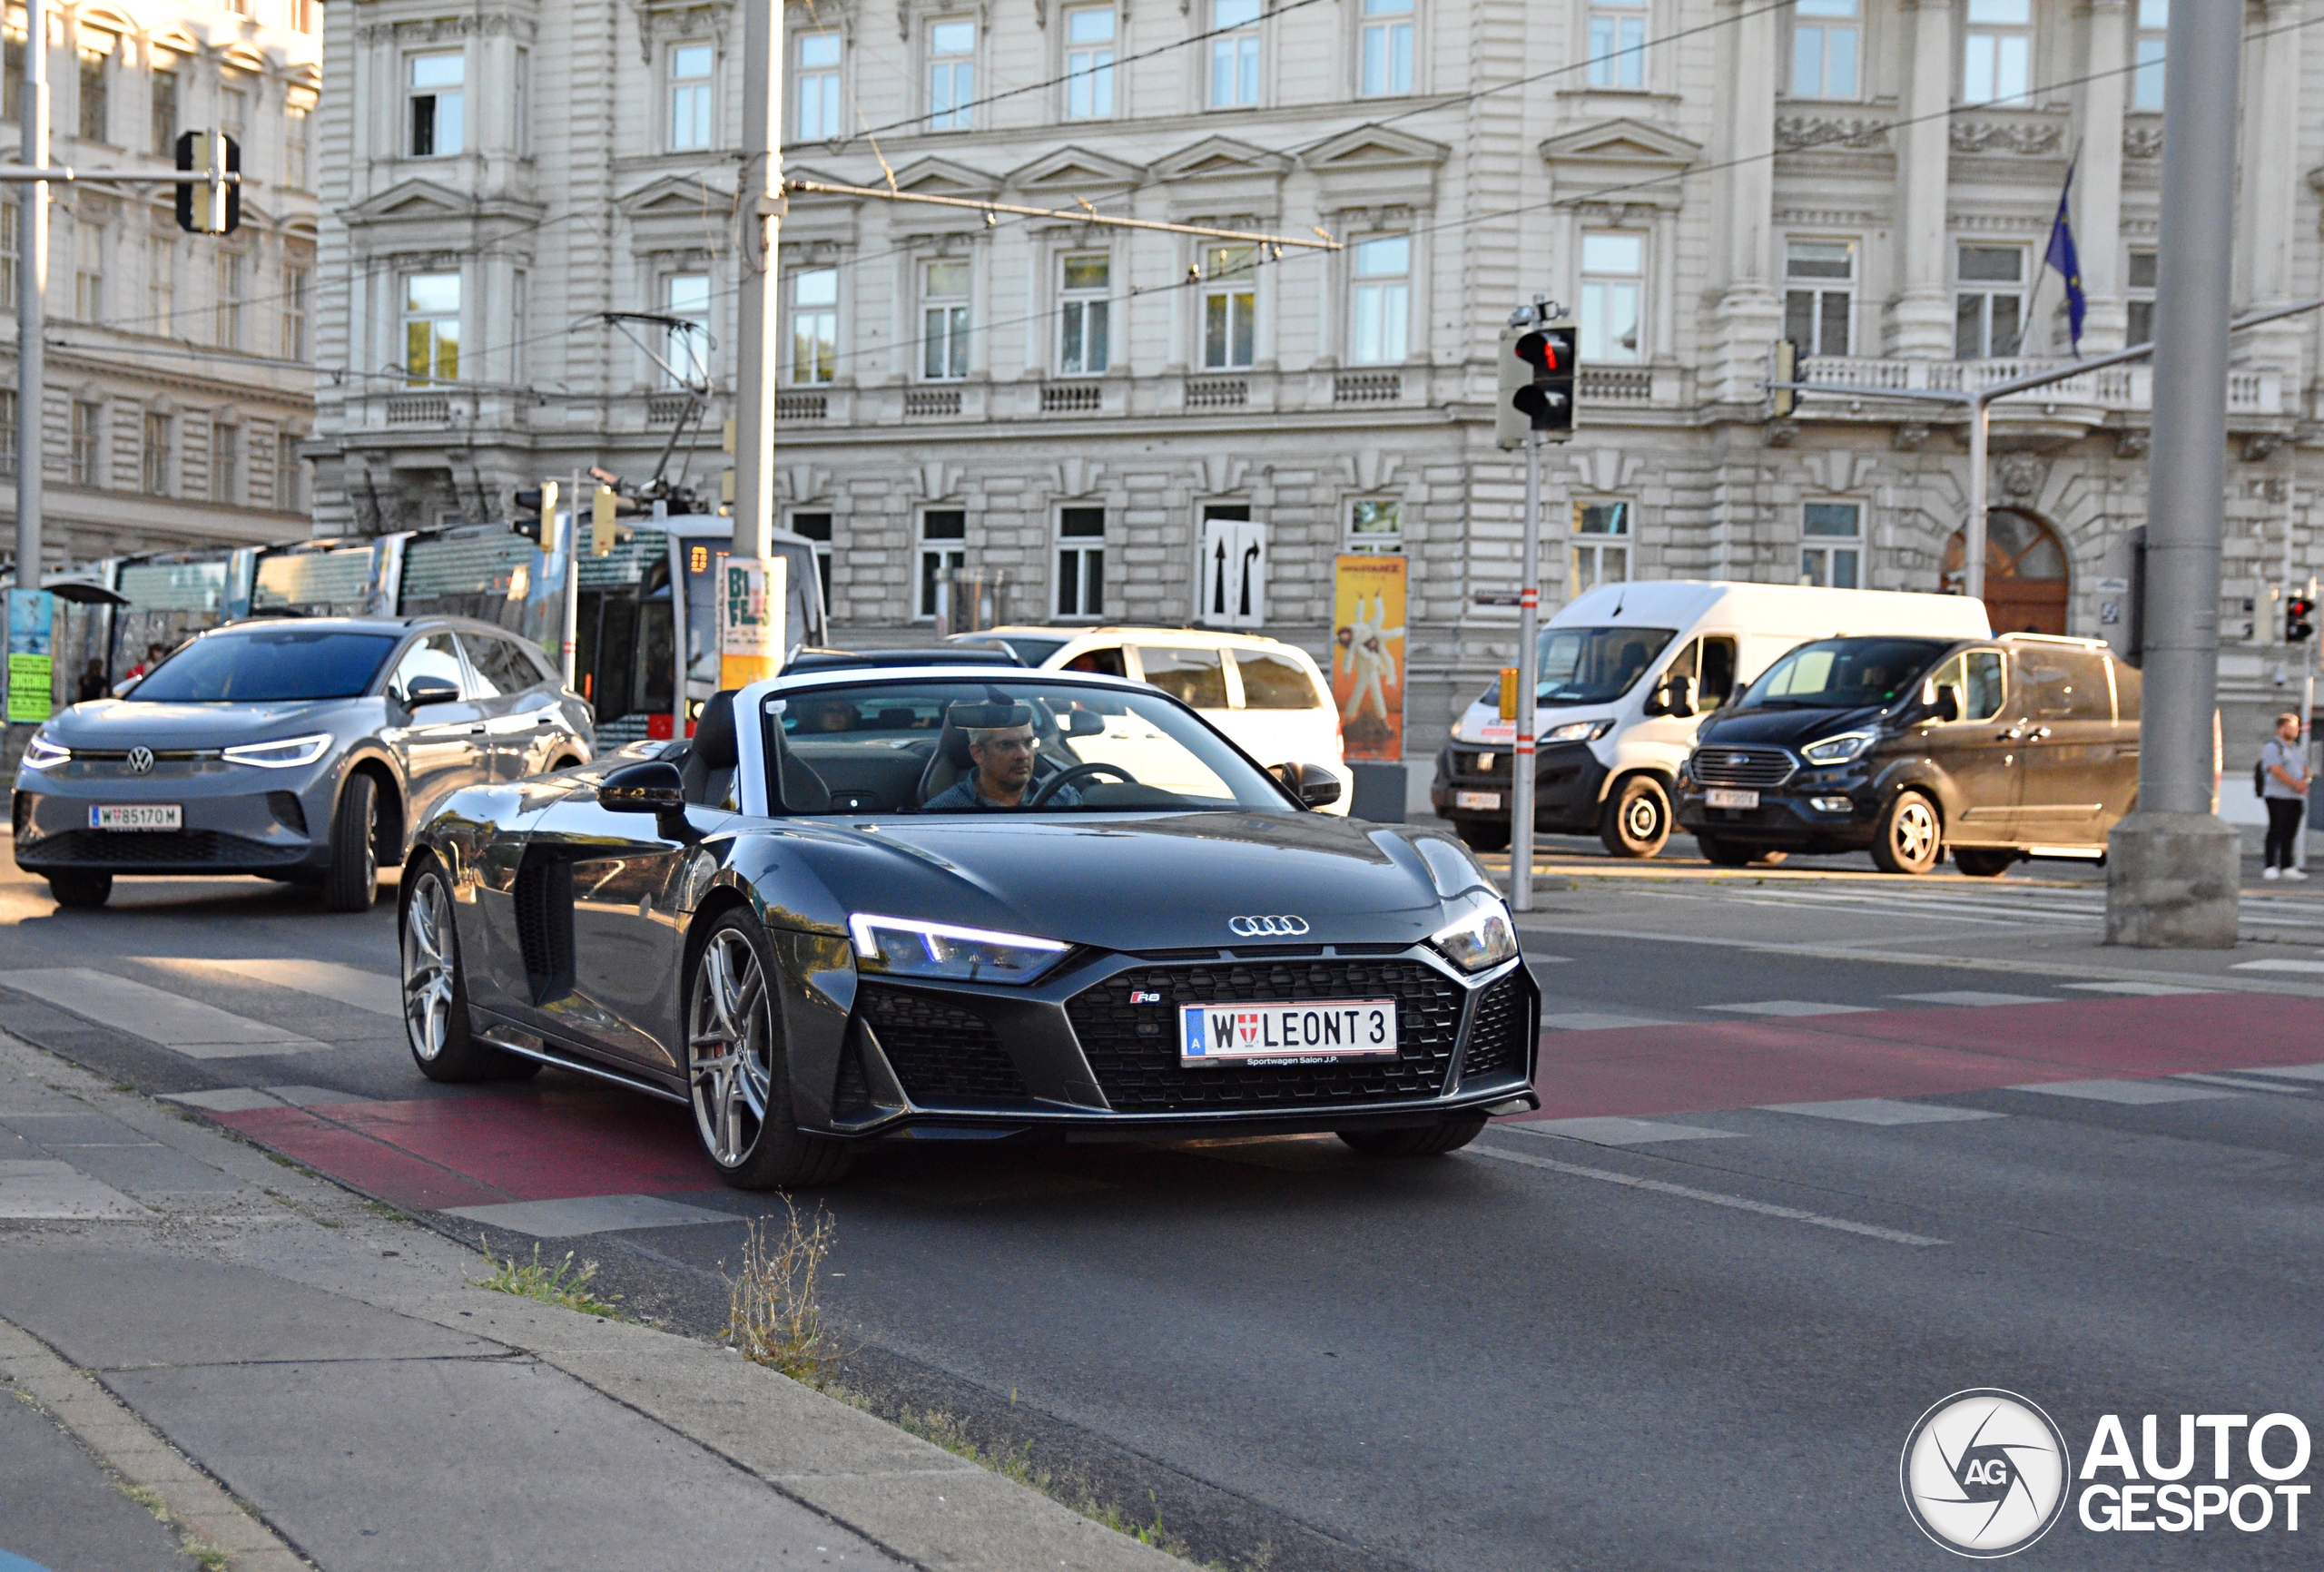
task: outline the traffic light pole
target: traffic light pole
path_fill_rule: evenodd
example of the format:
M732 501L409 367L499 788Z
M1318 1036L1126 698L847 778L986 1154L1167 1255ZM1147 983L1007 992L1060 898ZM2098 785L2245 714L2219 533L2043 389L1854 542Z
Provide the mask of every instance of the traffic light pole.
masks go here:
M779 5L752 3L744 6L743 160L737 201L741 232L734 447L735 470L732 554L738 558L763 560L772 551L776 356L774 329L781 192L780 116L783 7ZM682 690L675 699L681 712L686 702Z
M1512 774L1511 892L1514 910L1531 911L1536 790L1535 769L1538 681L1538 616L1543 432L1530 429L1525 436L1526 470L1521 570L1517 698Z
M42 451L44 370L44 296L47 267L49 190L45 181L25 182L20 196L18 388L16 446L17 513L16 586L34 590L41 583L43 521ZM45 0L25 0L25 38L22 94L22 160L30 170L45 170L49 161L49 107Z

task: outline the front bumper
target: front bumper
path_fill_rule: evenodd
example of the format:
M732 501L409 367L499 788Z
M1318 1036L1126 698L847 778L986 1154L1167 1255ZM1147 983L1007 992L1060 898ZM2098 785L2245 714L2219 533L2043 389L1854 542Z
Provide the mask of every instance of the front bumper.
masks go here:
M1220 953L1209 959L1103 955L1085 958L1032 990L922 984L865 976L860 982L831 1100L829 1132L847 1135L998 1135L1047 1130L1077 1140L1138 1139L1231 1127L1244 1134L1348 1129L1430 1123L1444 1115L1512 1102L1533 1107L1540 994L1521 958L1471 979L1419 947L1385 955L1338 956L1320 948L1295 952ZM1177 1021L1182 1005L1392 997L1398 1000L1400 1053L1393 1059L1321 1056L1295 1063L1180 1066Z
M1452 742L1440 751L1431 790L1431 803L1438 818L1454 821L1508 824L1511 820L1513 752L1506 746ZM1609 771L1585 742L1544 745L1536 753L1534 823L1537 830L1594 833ZM1495 807L1462 806L1462 793L1493 795L1499 800ZM1492 759L1492 769L1477 769L1480 757Z
M336 799L337 762L330 757L300 770L268 771L207 758L158 760L148 773L133 776L119 766L74 761L47 771L19 770L13 796L14 854L18 867L28 873L89 872L182 876L254 874L285 879L321 874L329 864L329 827ZM183 811L180 830L104 830L93 828L91 810L98 805L175 804Z
M1841 767L1799 771L1777 788L1759 790L1757 808L1710 808L1703 787L1682 774L1675 801L1676 821L1683 830L1771 849L1847 850L1866 850L1877 841L1884 798L1863 770Z

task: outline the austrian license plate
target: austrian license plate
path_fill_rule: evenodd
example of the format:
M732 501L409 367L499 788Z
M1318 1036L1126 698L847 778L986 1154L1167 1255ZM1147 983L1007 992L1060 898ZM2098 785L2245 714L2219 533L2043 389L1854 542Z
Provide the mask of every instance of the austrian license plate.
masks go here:
M1461 791L1455 793L1455 808L1465 810L1497 811L1503 805L1500 792Z
M92 829L103 830L177 830L182 829L182 807L176 804L138 804L134 805L91 805L89 811L89 824Z
M1757 791L1708 788L1705 792L1705 805L1710 809L1755 810L1759 806L1760 795Z
M1181 1064L1264 1061L1305 1061L1350 1056L1393 1056L1398 1051L1396 1001L1391 998L1299 1003L1195 1005L1182 1008Z

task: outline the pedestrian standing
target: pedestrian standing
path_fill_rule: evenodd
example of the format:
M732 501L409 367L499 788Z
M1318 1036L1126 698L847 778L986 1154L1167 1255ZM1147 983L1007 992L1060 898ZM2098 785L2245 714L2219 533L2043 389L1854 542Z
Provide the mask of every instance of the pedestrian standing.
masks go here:
M2305 874L2294 866L2294 850L2309 793L2310 773L2301 734L2302 717L2293 712L2279 715L2274 737L2264 745L2260 761L2263 771L2263 799L2270 817L2263 858L2263 879L2304 879Z

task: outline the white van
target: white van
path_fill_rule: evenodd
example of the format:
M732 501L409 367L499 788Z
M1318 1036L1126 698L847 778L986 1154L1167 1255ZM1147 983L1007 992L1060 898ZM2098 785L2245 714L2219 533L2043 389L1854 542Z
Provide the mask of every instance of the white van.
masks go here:
M1692 746L1699 721L1728 701L1784 653L1805 641L1849 634L1907 634L1955 638L1991 637L1984 604L1961 596L1699 581L1610 584L1589 591L1561 609L1540 633L1535 824L1540 832L1597 834L1615 856L1647 859L1659 851L1674 824L1671 798L1678 770ZM1513 722L1500 719L1498 683L1467 709L1440 755L1431 793L1433 807L1473 849L1500 851L1509 845Z

